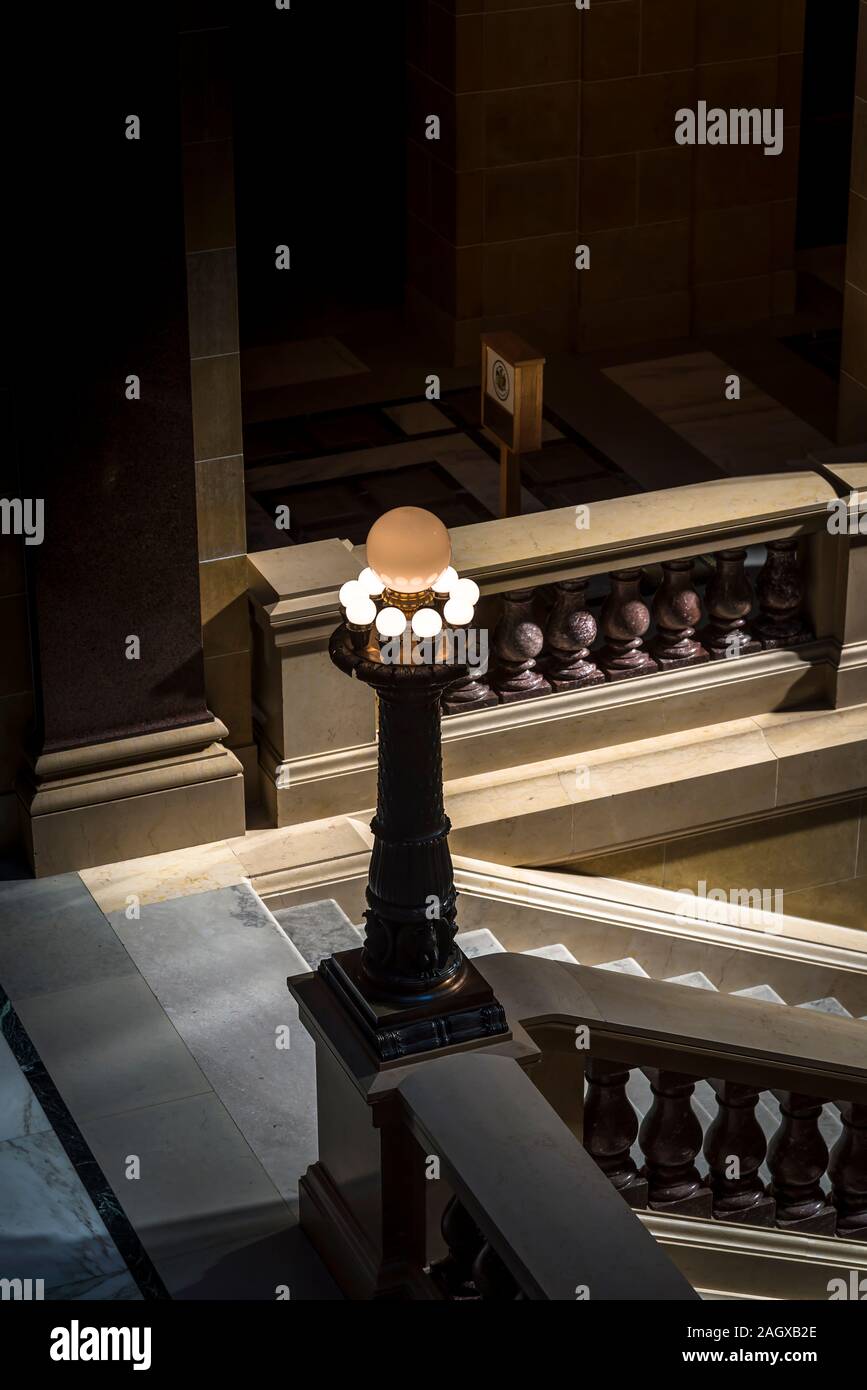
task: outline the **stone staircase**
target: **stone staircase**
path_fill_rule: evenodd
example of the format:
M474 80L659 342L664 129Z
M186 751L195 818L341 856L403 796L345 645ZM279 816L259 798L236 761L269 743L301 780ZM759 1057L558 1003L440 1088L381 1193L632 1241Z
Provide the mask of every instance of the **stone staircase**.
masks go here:
M317 902L275 909L274 914L283 929L313 970L321 959L334 951L356 948L363 941L363 934L333 898ZM505 947L489 928L478 928L459 932L456 939L466 957L473 958L505 951ZM644 1118L652 1104L651 1084L641 1069L632 1069L627 1093L640 1118ZM773 1092L763 1092L756 1111L756 1116L769 1143L780 1124L780 1106ZM698 1081L693 1097L693 1107L706 1134L716 1112L714 1093L707 1081ZM649 978L652 974L633 956L593 962L594 967ZM841 1133L842 1126L836 1105L828 1104L823 1109L819 1127L830 1149ZM703 972L698 970L680 974L655 976L667 982L716 992L717 988ZM733 995L763 1000L769 1004L783 1005L787 1002L769 983L732 990ZM520 953L577 964L581 963L563 943L550 943ZM822 997L799 1003L800 1007L849 1018L854 1016L835 997ZM706 1161L700 1153L696 1163L703 1176L707 1171ZM643 1158L637 1142L633 1148L633 1157L640 1166ZM761 1172L765 1181L770 1182L770 1175L765 1164ZM827 1175L822 1181L826 1191L829 1186Z

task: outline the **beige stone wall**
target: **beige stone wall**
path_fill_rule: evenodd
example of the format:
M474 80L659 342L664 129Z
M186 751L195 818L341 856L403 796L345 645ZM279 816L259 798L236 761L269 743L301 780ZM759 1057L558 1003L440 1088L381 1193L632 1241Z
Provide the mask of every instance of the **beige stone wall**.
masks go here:
M409 183L408 279L411 305L460 362L476 361L479 331L497 326L513 327L533 339L566 346L571 336L575 294L574 252L577 217L578 142L580 102L581 26L572 3L490 7L477 0L452 8L429 0L410 0L408 173ZM440 115L443 139L435 142L424 137L427 116Z
M587 349L728 327L791 311L795 302L794 244L805 0L597 0L579 13L573 3L491 4L469 0L459 6L412 0L409 59L409 297L411 306L461 362L474 362L480 330L514 327L546 350L569 346ZM784 153L770 158L757 146L679 147L675 141L675 112L703 100L722 107L784 108ZM442 141L425 140L425 118L432 113L442 117ZM591 248L591 269L575 269L575 246L584 242Z
M678 891L688 889L694 893L700 881L729 893L759 887L782 891L782 911L788 915L867 930L867 800L856 798L757 820L595 856L573 858L569 863L577 872L627 880Z
M230 86L230 30L226 27L193 29L180 35L183 101L182 124L189 319L203 638L207 704L229 729L227 742L242 762L248 799L255 799L258 789L251 717L251 639L246 592L246 532L236 265L232 114Z
M804 0L757 4L747 0L599 0L582 16L586 29L583 58L579 226L593 256L591 272L579 275L580 301L578 347L589 348L722 328L792 311L794 303L794 237L804 13ZM674 113L683 106L694 110L701 99L713 108L784 108L784 152L773 158L754 146L677 146L674 137Z

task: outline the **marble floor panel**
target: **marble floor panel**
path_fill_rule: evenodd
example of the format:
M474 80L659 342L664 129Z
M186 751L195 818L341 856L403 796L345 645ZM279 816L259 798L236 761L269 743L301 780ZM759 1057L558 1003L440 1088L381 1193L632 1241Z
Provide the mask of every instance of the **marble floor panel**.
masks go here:
M499 515L500 465L498 443L481 421L478 389L448 391L435 403L422 399L367 405L249 425L249 462L245 471L252 549L341 535L360 543L377 515L393 506L416 505L434 511L449 528ZM546 407L541 448L523 459L522 511L526 513L632 493L641 486L574 426ZM278 508L289 508L290 526L275 542L273 520Z
M144 904L133 921L119 905L109 922L78 875L0 886L0 961L13 997L0 996L0 1276L46 1279L46 1296L86 1299L153 1297L274 1297L277 1282L290 1286L295 1297L336 1297L336 1290L297 1227L297 1178L317 1156L313 1047L286 987L287 976L308 971L308 965L246 882L203 891L201 877L171 865L174 898ZM132 884L148 894L148 868L143 862L100 875L94 885L109 905ZM225 845L216 859L223 871L232 852Z
M0 1034L0 1142L51 1131L52 1126L5 1039Z
M78 1124L85 1120L209 1092L211 1087L143 978L139 974L19 1000L16 1012Z
M161 1272L165 1261L222 1243L246 1244L291 1226L294 1215L262 1168L228 1111L214 1093L203 1095L84 1122L82 1128L91 1149L150 1256Z
M56 1135L49 1131L0 1142L0 1278L43 1279L46 1299L89 1297L135 1299L142 1296Z
M315 338L269 344L244 350L241 363L244 387L247 391L267 390L271 388L343 377L367 372L368 368L343 342L333 337Z
M293 1223L271 1234L246 1243L233 1242L192 1251L164 1262L162 1268L165 1282L174 1300L273 1301L277 1299L289 1300L342 1301L343 1296L299 1226Z
M33 995L135 974L135 967L77 872L37 880L27 879L0 883L0 984L14 1001Z
M309 965L247 883L143 907L139 922L129 921L122 910L109 915L113 927L181 1039L286 1202L295 1202L298 1178L317 1155L313 1042L300 1023L296 1006L285 985L288 976L309 971Z
M726 379L735 370L712 352L701 352L606 367L604 374L731 477L787 469L814 449L828 446L820 432L741 375L741 399L728 401L725 394Z

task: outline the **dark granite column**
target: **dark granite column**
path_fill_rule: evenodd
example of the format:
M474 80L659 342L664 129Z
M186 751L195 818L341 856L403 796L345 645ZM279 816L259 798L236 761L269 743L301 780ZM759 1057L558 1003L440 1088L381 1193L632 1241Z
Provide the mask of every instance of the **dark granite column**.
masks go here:
M184 228L176 10L158 5L132 11L78 10L48 24L33 22L32 51L40 55L20 93L22 234L13 271L24 291L15 395L22 489L45 502L44 542L26 550L35 682L34 766L20 788L38 873L208 840L228 832L239 833L237 761L215 742L226 731L206 708L200 616ZM106 784L101 798L91 784L76 792L82 773L93 766L137 769L135 791ZM44 832L61 811L89 811L79 837L67 815L62 850L46 841L44 862L33 833L37 817ZM146 791L172 797L171 807L150 807L138 831L130 803ZM148 767L170 750L178 772L149 776ZM211 762L199 782L204 749ZM208 795L189 795L207 783Z

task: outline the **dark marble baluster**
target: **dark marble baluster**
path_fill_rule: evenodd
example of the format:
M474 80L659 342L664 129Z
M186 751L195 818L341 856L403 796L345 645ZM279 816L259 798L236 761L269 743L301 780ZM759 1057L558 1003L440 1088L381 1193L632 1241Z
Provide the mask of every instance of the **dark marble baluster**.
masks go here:
M768 542L767 559L758 577L756 588L761 610L760 615L753 623L754 632L764 647L770 649L795 646L811 640L813 635L802 615L805 591L799 564L796 538Z
M499 702L498 698L487 682L487 673L471 675L457 685L451 688L443 700L443 712L449 715L470 712L489 707L497 706Z
M838 1213L836 1230L838 1235L847 1239L867 1241L867 1104L846 1103L840 1106L843 1131L831 1154L829 1169L835 1205Z
M776 1209L774 1199L767 1194L759 1173L767 1148L766 1139L754 1112L760 1095L754 1086L722 1080L711 1080L718 1104L718 1111L705 1137L704 1154L709 1166L709 1182L713 1195L713 1216L719 1220L765 1226L773 1226Z
M641 1126L638 1139L646 1162L641 1172L649 1181L649 1207L654 1210L698 1217L711 1217L713 1201L712 1192L704 1185L694 1162L702 1144L701 1124L692 1106L691 1100L696 1079L668 1071L645 1068L645 1073L651 1081L654 1101Z
M581 688L604 683L605 677L589 657L589 652L597 634L597 624L593 615L586 606L586 593L589 581L585 579L575 579L556 583L553 603L545 628L545 672L554 690L559 691Z
M770 1144L768 1152L768 1164L772 1177L770 1192L777 1202L776 1225L782 1229L819 1234L835 1234L836 1212L826 1199L819 1182L828 1166L828 1148L818 1128L823 1102L814 1097L788 1092L774 1092L781 1104L782 1116L781 1123Z
M654 597L653 612L657 627L657 635L650 647L653 655L662 670L699 664L709 660L708 653L695 637L695 630L702 617L701 599L693 584L693 561L689 559L676 559L662 562L663 580Z
M448 1255L431 1265L430 1275L449 1300L472 1300L480 1297L473 1278L473 1264L485 1243L484 1236L457 1198L453 1196L445 1208L441 1221L441 1231L448 1247Z
M622 1065L591 1057L586 1064L586 1075L589 1083L584 1103L584 1146L617 1190L631 1206L643 1208L647 1205L648 1187L647 1180L639 1176L637 1166L629 1153L639 1130L639 1119L625 1090L631 1073Z
M614 681L653 673L658 670L657 664L645 649L642 640L650 625L650 611L640 596L641 569L636 568L615 571L610 574L611 591L603 607L601 615L601 631L607 643L598 656L599 665L609 680Z
M761 649L761 644L755 640L747 629L747 618L753 606L753 592L745 567L747 553L745 549L732 549L718 552L715 556L716 567L706 590L706 605L710 621L702 634L704 645L712 659L729 659L753 653Z
M523 1299L517 1283L493 1247L485 1243L475 1260L472 1272L474 1284L483 1301L514 1301Z
M552 687L537 668L537 659L542 651L544 640L543 628L534 614L534 589L524 589L503 593L504 611L493 633L494 669L491 683L501 702L509 703L549 693Z

